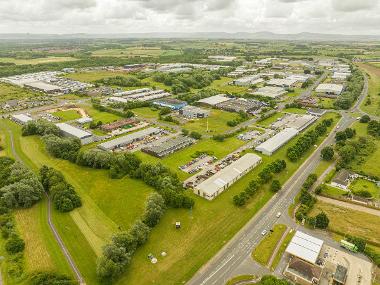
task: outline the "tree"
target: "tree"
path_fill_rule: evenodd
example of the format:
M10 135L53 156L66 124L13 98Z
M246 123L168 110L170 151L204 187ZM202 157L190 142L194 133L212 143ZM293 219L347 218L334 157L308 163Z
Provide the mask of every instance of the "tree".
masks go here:
M326 146L328 147L324 147L321 151L321 156L323 160L330 161L333 159L334 155L334 149L330 146Z
M186 129L182 129L182 135L187 136L189 133L190 132Z
M280 180L273 180L271 184L270 190L273 192L277 192L281 189L281 185L279 181Z
M198 140L203 136L199 133L194 131L193 131L190 133L190 137Z
M328 227L329 223L329 219L325 213L323 212L322 212L317 215L316 214L315 221L315 226L318 228L322 229L326 229Z
M363 123L367 123L371 120L369 116L368 115L364 115L360 118L360 122Z
M161 195L157 193L154 193L149 196L147 200L145 213L144 215L143 222L148 226L152 228L156 225L157 225L159 221L164 213L165 209L165 202Z
M345 132L343 131L339 131L341 132L337 132L335 136L335 139L337 142L346 140L347 138L347 136Z
M18 236L19 235L13 234L7 241L5 244L5 248L8 253L11 254L15 254L24 250L25 246L25 242Z

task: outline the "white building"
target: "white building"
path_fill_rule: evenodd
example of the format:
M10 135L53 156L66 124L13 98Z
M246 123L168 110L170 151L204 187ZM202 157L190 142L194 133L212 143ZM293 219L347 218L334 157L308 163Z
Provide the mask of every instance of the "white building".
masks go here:
M77 123L82 124L90 123L94 120L92 118L88 117L82 117L84 118L80 118L76 120Z
M285 144L299 133L300 132L296 129L292 128L285 128L285 129L278 133L274 136L264 142L256 147L255 150L256 150L266 155L271 155L282 146Z
M209 178L198 185L193 189L194 193L209 200L213 199L220 194L246 174L251 170L261 163L262 159L260 156L251 153L247 153L242 157L232 163Z
M300 231L297 231L286 249L286 253L290 254L297 257L310 263L315 264L317 260L323 245L323 240L314 237L304 233Z
M258 95L272 98L276 98L281 96L287 93L287 92L284 88L280 87L269 86L265 86L265 87L260 88L253 93L254 95Z
M224 94L221 94L217 95L201 99L198 101L196 102L212 106L214 106L220 103L231 100L232 99L228 97Z
M200 108L193 106L188 105L188 106L183 107L179 112L181 115L185 117L190 119L197 118L204 118L209 116L210 111L202 108Z
M286 79L295 80L298 82L302 82L302 83L307 81L311 76L304 74L291 74L293 75L289 75Z
M322 83L324 84L319 84L315 91L318 93L322 93L326 95L339 95L342 93L343 89L343 85L339 84L328 84Z
M60 129L64 136L72 137L77 138L81 140L82 144L85 144L91 142L92 136L92 134L91 133L78 128L70 125L66 123L57 123L56 126Z
M332 79L339 80L346 80L351 74L352 73L344 72L339 72L337 71L333 73Z
M11 116L12 120L17 123L22 124L22 125L27 123L28 122L33 120L30 116L23 114L16 114Z
M208 59L209 59L221 62L226 62L233 61L237 59L237 57L233 56L225 56L221 55L218 55L214 56L209 56Z
M298 80L289 78L281 79L277 79L275 78L270 80L266 83L269 85L283 87L290 87L294 86L297 82L297 81Z
M237 79L233 81L233 84L239 86L246 86L253 85L258 83L263 82L259 75L250 75L252 76L247 76Z

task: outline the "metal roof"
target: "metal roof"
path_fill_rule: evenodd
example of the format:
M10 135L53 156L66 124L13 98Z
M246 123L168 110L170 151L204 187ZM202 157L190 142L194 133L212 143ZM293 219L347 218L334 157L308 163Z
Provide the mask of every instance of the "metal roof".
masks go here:
M285 129L278 133L255 148L257 151L264 152L272 153L278 149L292 138L298 134L298 130L297 130L293 128L285 128Z
M57 123L56 126L63 132L67 134L71 135L80 139L85 138L92 136L92 134L83 130L70 125L66 123Z
M261 161L261 157L255 154L251 153L247 153L242 157L235 161L206 180L196 186L196 189L200 189L209 196L213 196L217 191L225 186L225 185L230 184L239 176L251 167Z
M45 92L51 91L62 90L62 87L48 83L41 81L34 81L36 82L32 82L25 84L28 87L36 88L42 90L47 91Z
M299 258L309 262L315 264L323 245L323 240L314 237L304 233L300 231L297 231L286 249L286 252Z
M26 122L31 121L34 120L30 117L24 114L16 114L11 116L13 117L13 118L23 123L28 123Z
M340 94L341 93L343 89L343 85L339 84L319 84L315 91L318 92L332 92L338 94Z
M217 95L202 99L197 102L202 103L210 105L216 105L216 104L224 102L229 100L232 99L228 97L223 94L218 94L220 95Z

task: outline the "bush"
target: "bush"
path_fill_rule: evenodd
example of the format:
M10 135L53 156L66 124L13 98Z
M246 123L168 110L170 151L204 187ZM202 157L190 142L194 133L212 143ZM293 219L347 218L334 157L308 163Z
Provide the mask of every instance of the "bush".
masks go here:
M363 123L367 123L371 120L369 116L368 115L364 115L360 118L360 122Z
M6 241L5 246L7 253L11 254L15 254L23 251L25 247L25 242L16 234L12 234L10 238Z
M69 277L65 275L54 272L38 272L32 274L29 279L31 285L73 285L77 284L77 282Z
M193 131L192 131L189 136L192 138L197 139L197 140L201 139L202 135L200 133Z
M271 184L270 190L273 192L279 192L277 191L281 190L281 185L279 181L280 180L273 180Z
M315 218L315 225L316 227L321 229L325 229L327 228L329 224L329 220L327 216L324 212L320 212L322 213L317 214Z

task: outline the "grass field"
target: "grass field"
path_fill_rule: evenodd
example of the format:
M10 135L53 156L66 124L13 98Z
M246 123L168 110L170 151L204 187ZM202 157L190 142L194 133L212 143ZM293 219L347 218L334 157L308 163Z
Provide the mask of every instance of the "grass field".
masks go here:
M358 63L358 66L364 71L368 74L368 93L371 100L371 104L367 104L367 99L363 100L363 102L360 107L362 110L370 114L380 116L380 66L377 66L373 64L368 64Z
M158 47L128 47L130 48L120 49L105 49L97 50L92 53L93 56L100 57L150 57L169 56L178 55L182 54L180 50L163 50Z
M320 108L329 109L333 109L335 108L333 104L334 104L335 100L336 99L329 98L317 97L318 101L318 104Z
M210 88L216 89L217 90L221 92L230 93L245 93L248 91L248 87L241 86L229 85L229 83L233 81L233 79L228 77L223 77L219 80L216 80L211 83Z
M56 57L52 56L51 57L35 58L31 59L27 59L7 58L0 58L0 62L9 63L14 63L17 65L29 65L41 64L57 62L65 62L74 61L79 60L73 57Z
M154 108L147 107L143 107L141 108L137 108L132 110L135 115L141 118L156 119L158 119L159 115L159 110Z
M113 71L99 70L95 70L97 71L93 71L79 72L66 74L65 77L70 78L77 81L86 82L90 83L100 79L118 76L126 77L130 76L129 74L121 71Z
M271 266L271 270L274 271L277 267L288 245L295 234L295 230L293 230L291 229L287 234L285 238L282 242L280 247L276 254L276 255Z
M17 86L5 83L0 83L0 103L8 101L8 100L21 99L31 98L41 96L41 95L42 94L33 92L27 89L22 88Z
M266 267L276 247L287 228L286 225L280 224L276 224L273 228L273 232L269 232L265 238L261 240L261 241L255 248L252 253L252 258L256 261Z
M355 179L350 185L349 187L352 192L355 193L359 191L367 191L371 193L374 198L378 199L380 195L380 188L373 182L364 179L358 178L360 179Z
M59 117L63 121L70 121L75 120L81 118L81 116L77 111L73 110L68 110L64 111L58 111L53 113L52 115Z
M329 196L338 198L344 195L345 194L347 194L347 192L339 188L330 186L329 185L325 185L324 190L323 188L322 193Z
M319 201L315 205L313 209L310 213L310 216L314 216L322 211L326 213L330 221L328 228L333 231L338 232L344 234L348 234L356 236L361 237L371 242L380 243L380 218L376 216L362 212L348 209Z
M98 121L102 121L104 123L108 123L116 121L123 118L120 116L106 112L102 112L95 109L90 105L80 105L79 107L84 109L89 116L96 122Z
M318 177L322 175L326 169L330 166L331 162L332 161L328 161L322 160L318 165L314 172Z
M266 127L277 121L277 119L278 119L284 116L284 114L280 112L278 112L274 113L269 117L261 121L257 122L257 126L258 125L265 127Z

